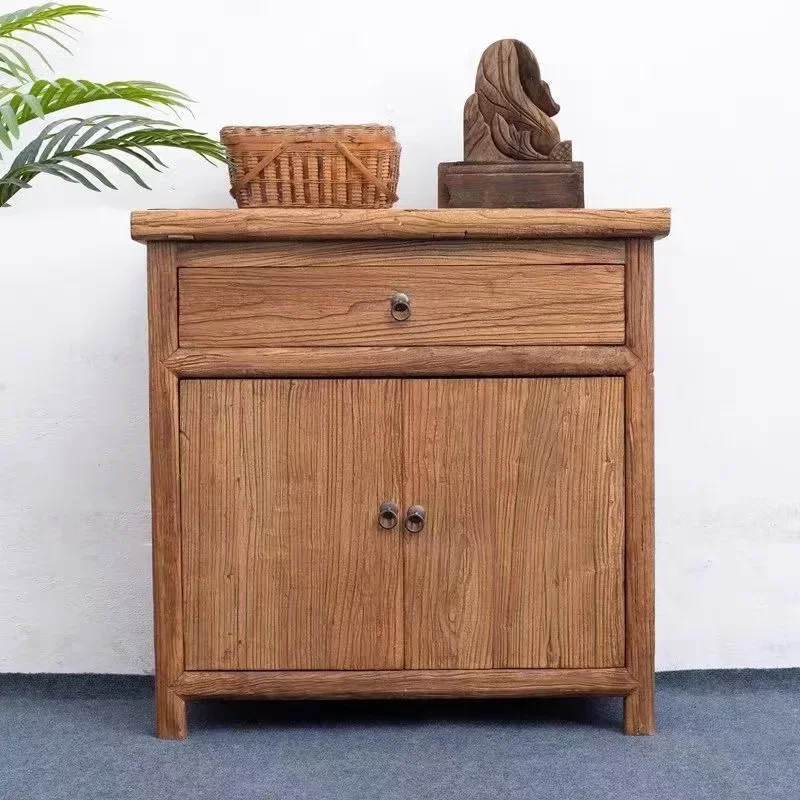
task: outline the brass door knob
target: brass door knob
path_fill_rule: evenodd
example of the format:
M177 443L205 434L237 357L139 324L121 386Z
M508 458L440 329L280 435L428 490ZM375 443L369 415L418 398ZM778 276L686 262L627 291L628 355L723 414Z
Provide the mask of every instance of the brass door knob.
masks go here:
M415 533L420 531L424 528L426 517L426 513L424 508L418 505L415 505L408 508L405 520L405 527L407 531Z
M392 529L397 525L399 518L399 510L397 504L386 502L380 505L378 521L381 527L385 529Z
M390 305L391 314L394 319L400 321L407 320L411 314L411 302L409 297L403 293L394 293L391 298Z

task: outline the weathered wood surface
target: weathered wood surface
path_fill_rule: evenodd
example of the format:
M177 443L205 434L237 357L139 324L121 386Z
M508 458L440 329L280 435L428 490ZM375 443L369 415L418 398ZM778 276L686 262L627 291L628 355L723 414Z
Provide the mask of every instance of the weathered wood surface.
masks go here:
M464 113L464 161L478 162L505 161L572 160L570 143L561 141L558 129L552 118L561 110L552 97L549 85L542 80L538 63L532 51L520 40L504 39L491 44L483 53L477 71L474 94L466 101Z
M186 736L184 700L195 697L455 697L608 694L625 696L625 731L639 734L653 731L653 418L652 239L669 231L668 210L631 211L479 210L383 212L146 212L135 217L154 240L149 249L157 732L170 739ZM624 274L624 343L612 345L408 345L208 347L188 348L179 344L179 273L183 270L235 276L239 272L321 274L342 267L358 279L387 269L455 273L465 269L549 271L553 266L577 270L609 269ZM546 606L547 649L534 629L516 623L539 613L531 580L545 562L558 574L559 564L572 565L557 587L571 600ZM427 529L417 534L379 529L376 515L382 501L427 505ZM374 491L370 534L396 536L400 543L388 567L375 553L380 540L366 542L358 496L383 475L392 492ZM280 587L287 548L292 562L320 578L321 603L309 592L296 602L265 587ZM278 485L299 487L288 503L269 506L279 518L291 507L294 538L270 538L263 494ZM499 577L484 604L486 614L509 623L493 630L487 658L484 624L474 612L473 593L486 584L475 571ZM578 538L549 537L531 504L519 506L519 497L533 497ZM604 553L619 552L621 506L619 429L624 406L624 561L613 566ZM292 416L279 410L324 384L340 388ZM321 503L347 522L346 534L329 524L324 541L304 522L322 521ZM544 383L587 387L554 403L541 403ZM489 669L402 669L414 658L430 664L489 663ZM425 608L412 597L424 568L436 571L435 591L426 592ZM403 557L407 539L432 551L407 572ZM288 605L320 625L275 625ZM399 387L389 399L359 396L369 377L375 385ZM458 534L474 523L490 536L467 549ZM275 386L269 401L248 403L246 385ZM213 652L199 659L192 638L197 620ZM556 492L549 494L533 475L562 475ZM221 584L199 601L202 573ZM552 441L555 469L540 469ZM187 671L186 655L192 665L215 663L223 668ZM311 539L314 559L294 558ZM206 608L193 617L181 602ZM448 508L445 527L435 514L438 507ZM591 609L572 623L573 607ZM200 529L212 545L204 555ZM260 667L291 662L296 669ZM543 539L559 546L539 551ZM375 452L386 441L392 453ZM436 543L422 540L435 530Z
M479 378L471 380L418 380L402 382L405 479L404 499L427 509L428 518L422 532L404 537L405 663L406 669L445 669L622 667L624 663L624 497L623 378L545 378L532 380Z
M187 736L184 702L169 687L184 670L183 628L180 611L182 574L180 534L178 377L163 363L178 347L178 296L175 245L158 242L148 245L149 374L152 533L156 702L156 733L161 738L179 739Z
M181 434L185 641L187 669L390 669L402 667L402 555L399 531L384 531L378 524L378 510L383 501L399 502L401 487L401 421L399 380L200 380L181 382Z
M334 698L455 698L607 695L624 696L635 690L636 682L624 668L602 669L529 669L471 670L311 671L241 671L185 672L173 686L175 692L185 698L220 697L240 698L257 697L276 699Z
M629 241L626 274L627 329L626 342L640 360L625 379L626 429L626 666L639 684L637 690L626 699L624 707L624 729L627 734L651 735L655 728L655 681L654 668L655 632L654 427L653 386L653 245L650 239Z
M508 376L625 375L638 361L626 347L602 346L461 347L457 346L371 347L354 347L300 348L179 348L168 360L166 365L179 376L188 378L239 377L310 377L324 375L330 377L414 377L437 376L465 377L480 376Z
M561 141L558 129L552 118L560 109L553 99L548 84L542 80L538 63L532 51L523 43L514 39L503 39L492 44L483 53L477 71L474 93L467 99L464 109L464 162L439 164L438 183L438 204L440 208L580 208L584 206L583 163L572 161L572 142Z
M394 240L348 241L254 242L181 244L177 249L178 266L221 270L246 267L306 267L353 266L371 270L389 266L436 267L446 270L451 267L486 266L510 266L568 264L625 264L625 239L550 239L534 240L451 241L410 241Z
M583 163L579 162L544 161L522 162L478 163L462 162L440 163L438 174L438 206L442 208L580 208L584 205Z
M350 209L210 209L133 211L131 219L132 238L142 241L164 239L207 241L294 240L469 239L530 239L663 237L668 234L670 227L670 210L665 208L611 210L585 209L440 209L405 210L385 209L370 210Z
M435 267L379 266L368 270L349 266L323 266L276 269L244 268L221 270L182 268L179 273L179 340L181 347L349 346L360 345L497 345L622 344L624 340L624 268L619 265L539 265L532 267L452 266L445 270ZM391 315L391 297L401 292L410 299L410 317L400 321Z

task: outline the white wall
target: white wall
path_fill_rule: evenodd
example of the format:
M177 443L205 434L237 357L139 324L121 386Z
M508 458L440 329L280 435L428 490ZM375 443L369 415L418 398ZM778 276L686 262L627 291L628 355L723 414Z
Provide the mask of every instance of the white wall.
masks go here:
M498 37L520 37L533 48L563 110L557 122L586 166L587 205L599 207L673 206L673 235L657 246L657 658L659 668L800 665L800 382L797 365L800 271L795 247L798 121L796 38L799 16L791 1L675 0L668 5L629 0L577 0L555 3L408 0L382 6L369 1L235 2L205 12L190 0L106 0L111 19L84 23L76 59L55 55L61 74L99 79L144 78L173 83L197 99L196 126L213 132L224 124L377 121L393 123L402 143L400 206L434 206L437 162L460 158L461 110L483 48ZM132 187L99 196L46 177L0 216L0 671L146 672L152 669L144 248L128 240L128 211L140 207L230 206L225 173L180 153L150 194Z

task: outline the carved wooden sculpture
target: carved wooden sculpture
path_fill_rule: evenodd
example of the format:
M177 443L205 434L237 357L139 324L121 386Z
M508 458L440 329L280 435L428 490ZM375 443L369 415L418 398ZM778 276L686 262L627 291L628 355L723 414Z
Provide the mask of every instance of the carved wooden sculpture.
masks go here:
M558 129L552 118L561 110L552 97L548 84L542 80L538 63L531 50L519 40L505 39L494 43L485 50L478 68L474 94L467 99L464 112L464 162L442 163L439 169L439 207L583 207L583 164L572 161L571 141L561 141Z
M558 129L552 119L561 109L553 99L548 84L541 80L539 65L532 51L520 41L507 39L496 42L487 48L482 57L477 72L475 91L466 102L464 116L464 161L492 161L571 160L571 142L560 142Z

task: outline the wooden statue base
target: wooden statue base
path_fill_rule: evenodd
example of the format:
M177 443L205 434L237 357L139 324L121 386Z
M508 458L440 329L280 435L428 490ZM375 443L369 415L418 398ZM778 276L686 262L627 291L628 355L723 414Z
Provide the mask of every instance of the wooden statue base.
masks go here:
M541 161L519 162L440 162L438 173L438 207L444 208L584 208L583 163L570 161Z

